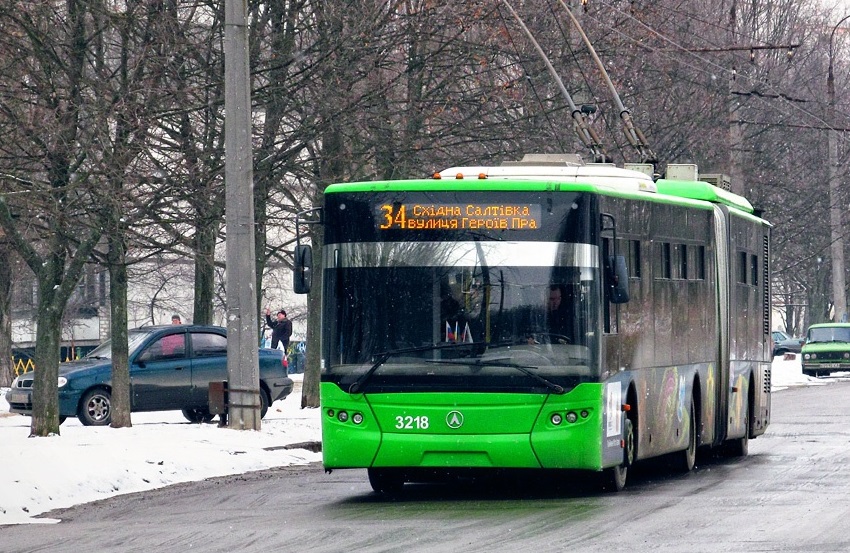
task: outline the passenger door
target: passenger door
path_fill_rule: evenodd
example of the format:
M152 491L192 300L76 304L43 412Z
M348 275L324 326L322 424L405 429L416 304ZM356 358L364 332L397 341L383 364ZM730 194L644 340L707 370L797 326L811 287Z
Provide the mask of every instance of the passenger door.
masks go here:
M136 357L130 368L134 411L181 409L187 405L191 384L191 366L187 354L185 330L180 329L156 339L147 345Z
M191 332L191 351L192 375L191 406L204 406L208 404L209 396L209 382L227 380L227 338L222 334L209 331Z

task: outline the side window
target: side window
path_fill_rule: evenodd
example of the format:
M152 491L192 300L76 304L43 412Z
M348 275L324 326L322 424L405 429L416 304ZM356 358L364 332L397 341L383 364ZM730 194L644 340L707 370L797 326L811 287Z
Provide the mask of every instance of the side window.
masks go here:
M641 244L639 240L628 240L628 259L629 277L635 279L641 279L641 251L640 246Z
M758 257L755 255L750 255L750 284L754 286L758 286L758 274L759 276L758 267Z
M747 253L742 251L738 253L737 281L737 282L741 284L747 284Z
M200 333L191 334L193 357L202 357L225 356L227 352L227 341L226 337L219 334L206 332Z
M148 346L143 353L139 356L138 361L146 362L163 360L180 359L185 357L186 348L185 347L185 333L166 335L160 338Z

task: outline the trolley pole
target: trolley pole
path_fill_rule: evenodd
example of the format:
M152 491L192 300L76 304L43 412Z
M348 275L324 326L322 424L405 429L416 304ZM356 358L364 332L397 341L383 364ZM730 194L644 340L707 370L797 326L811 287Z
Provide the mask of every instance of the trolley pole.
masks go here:
M842 214L840 195L841 184L838 169L839 165L837 140L835 127L835 90L833 64L833 41L835 33L839 26L850 17L850 14L839 21L833 28L829 38L827 86L828 100L828 153L829 203L831 238L832 276L832 285L834 308L834 322L846 322L847 316L847 308L845 286L845 277Z
M260 411L258 346L256 335L257 299L254 291L256 280L255 261L250 96L247 15L247 0L225 0L225 169L226 209L226 268L228 403L228 426L233 429L260 430Z

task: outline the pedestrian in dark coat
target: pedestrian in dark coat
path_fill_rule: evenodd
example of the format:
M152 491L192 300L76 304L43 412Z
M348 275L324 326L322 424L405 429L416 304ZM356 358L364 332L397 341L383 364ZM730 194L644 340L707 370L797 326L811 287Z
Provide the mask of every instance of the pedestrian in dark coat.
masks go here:
M285 310L278 310L275 321L271 317L271 311L268 307L266 310L266 325L272 330L271 343L271 349L278 349L278 344L282 343L285 352L288 348L292 331L292 323L287 317Z

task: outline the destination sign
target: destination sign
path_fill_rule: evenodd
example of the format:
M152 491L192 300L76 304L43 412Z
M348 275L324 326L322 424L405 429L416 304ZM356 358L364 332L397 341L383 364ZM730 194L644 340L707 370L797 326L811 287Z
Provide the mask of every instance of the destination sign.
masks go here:
M410 230L533 230L540 228L542 210L540 204L483 204L477 203L457 204L409 203L396 203L379 205L377 223L380 230L389 230L393 229Z

